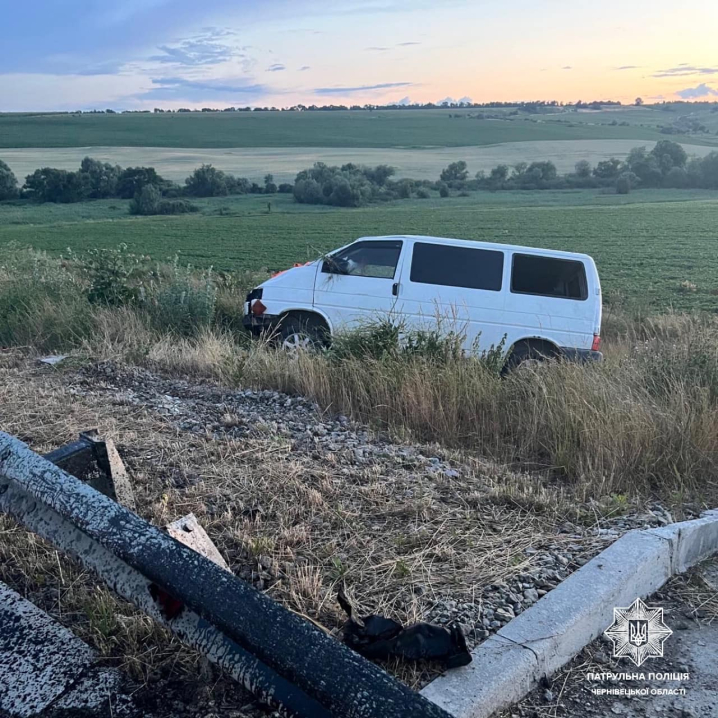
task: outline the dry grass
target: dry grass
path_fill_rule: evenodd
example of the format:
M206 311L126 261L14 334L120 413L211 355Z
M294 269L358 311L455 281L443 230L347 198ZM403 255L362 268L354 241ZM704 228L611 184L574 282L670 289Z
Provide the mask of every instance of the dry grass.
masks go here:
M554 530L561 517L558 504L543 513L529 512L520 502L506 502L493 487L520 486L529 481L481 460L466 461L458 478L428 474L418 466L383 462L358 467L341 454L315 454L295 449L289 441L270 433L243 440L187 434L153 411L115 402L105 390L76 393L74 374L41 367L15 353L0 354L0 425L41 453L73 439L79 431L93 426L118 442L133 480L141 515L159 527L193 510L237 575L260 584L275 600L335 633L345 619L336 603L336 592L342 584L362 611L380 611L408 623L424 619L438 598L477 602L485 586L505 580L531 567L536 559L523 553L526 548L561 543ZM172 637L101 586L94 577L6 518L0 518L0 578L63 622L143 683L162 672L196 677L201 657L182 648ZM392 667L413 686L428 674L397 664ZM586 551L593 550L592 540L587 537ZM232 415L223 418L231 426Z

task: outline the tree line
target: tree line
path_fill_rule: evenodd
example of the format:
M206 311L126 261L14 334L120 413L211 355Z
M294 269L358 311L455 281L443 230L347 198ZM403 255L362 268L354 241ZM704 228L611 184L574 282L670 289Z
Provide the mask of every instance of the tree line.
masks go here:
M321 162L297 174L294 183L275 184L272 174L266 175L262 184L224 172L208 164L197 167L182 185L163 178L153 167L122 167L86 157L76 172L45 167L27 176L21 188L9 166L0 160L0 200L21 198L41 202L67 203L106 198L131 199L129 212L136 214L176 214L196 211L191 198L252 194L292 193L295 202L346 207L362 206L375 202L412 198L425 199L438 192L440 197L479 191L608 188L625 195L635 188L718 189L718 150L702 158L690 158L680 144L662 139L649 152L646 147L634 147L625 160L614 158L600 161L594 167L586 160L577 161L573 171L561 175L552 161L521 162L512 166L501 163L488 172L480 171L471 177L465 160L454 162L443 169L437 181L405 178L395 179L396 169L386 164L369 167L350 163L340 166L331 166Z
M18 181L8 165L0 160L0 200L11 199L26 199L40 202L73 203L89 200L113 198L132 200L129 211L134 214L169 214L191 212L195 209L187 199L194 197L208 197L245 194L273 194L279 192L288 193L292 191L292 185L284 183L277 185L271 173L266 175L262 184L221 171L207 163L194 170L182 185L164 178L152 167L133 167L125 168L85 156L77 172L47 167L39 169L27 176L23 185L19 186Z

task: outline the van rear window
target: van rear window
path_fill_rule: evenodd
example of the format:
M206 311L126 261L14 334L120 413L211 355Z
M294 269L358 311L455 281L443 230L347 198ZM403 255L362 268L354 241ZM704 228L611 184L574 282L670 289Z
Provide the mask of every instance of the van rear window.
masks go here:
M511 292L515 293L578 300L585 300L588 295L585 268L583 262L542 256L523 254L514 254L513 261L511 283Z
M440 244L414 243L410 277L411 282L495 291L501 291L504 258L503 252Z

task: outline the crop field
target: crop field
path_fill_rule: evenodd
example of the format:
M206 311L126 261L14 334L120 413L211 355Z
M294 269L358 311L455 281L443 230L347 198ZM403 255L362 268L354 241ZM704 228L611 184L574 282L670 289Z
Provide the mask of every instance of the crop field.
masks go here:
M476 120L473 116L479 111L453 110L378 111L370 112L263 112L154 114L0 115L0 148L113 146L130 147L251 148L256 147L363 147L386 148L481 146L508 142L570 140L622 140L654 141L664 138L654 126L599 124L595 118L583 113L565 113L556 118L523 114L503 119ZM698 135L694 137L673 136L677 141L718 146L718 136Z
M268 173L272 173L278 182L293 182L297 173L319 161L332 165L340 165L350 162L367 165L388 164L396 168L398 177L436 180L442 169L452 162L466 160L472 174L480 170L487 172L503 162L512 166L520 162L552 160L561 174L572 171L577 161L585 159L594 164L611 157L625 159L637 140L543 140L505 143L487 146L449 147L424 149L378 148L335 148L317 147L200 149L145 147L17 148L0 150L0 158L8 164L20 180L38 168L46 166L75 171L85 156L125 167L138 166L153 166L163 177L180 183L198 166L206 162L224 171L259 182ZM715 149L711 146L682 143L688 154L702 157ZM653 140L642 143L650 150L655 144Z
M63 253L69 248L79 252L96 247L113 248L124 242L134 251L164 260L178 254L183 262L225 270L281 269L310 259L363 235L424 234L546 247L589 253L596 259L606 295L654 307L718 311L718 199L715 192L646 190L622 197L592 191L525 193L518 192L480 193L464 198L413 200L351 210L293 204L291 197L273 196L271 213L265 197L216 198L199 202L201 213L171 217L129 217L126 202L111 200L70 205L19 206L12 203L0 204L0 246L10 243Z

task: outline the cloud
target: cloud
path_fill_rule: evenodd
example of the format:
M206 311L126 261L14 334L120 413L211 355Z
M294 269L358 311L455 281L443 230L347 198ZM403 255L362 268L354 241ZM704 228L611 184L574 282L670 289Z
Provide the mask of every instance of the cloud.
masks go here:
M685 63L671 68L660 70L653 75L653 77L658 78L676 77L698 75L711 75L718 74L718 67L710 67L692 66Z
M386 46L373 46L365 48L366 51L377 51L382 52L387 51L391 49L391 47L403 47L419 45L422 43L415 41L404 42L398 43L390 47Z
M394 83L385 83L370 85L347 87L333 87L315 88L314 91L316 94L323 95L346 94L369 91L411 86L414 84L410 82L398 82Z
M252 83L245 79L227 80L190 80L179 77L164 77L151 80L154 87L137 97L143 100L153 99L158 100L181 100L191 102L226 99L230 100L237 95L251 95L257 97L268 93L268 88L260 84Z
M286 70L286 66L280 63L276 63L267 68L268 73L269 72L278 72Z
M564 70L571 70L573 69L572 66L565 66L561 68Z
M617 71L622 71L634 69L638 69L642 66L628 65L625 65L614 68Z
M311 66L309 66L306 65L299 68L300 73L301 72L307 71L311 69Z
M711 96L718 96L718 90L710 87L707 84L703 83L696 87L680 90L674 93L683 99L694 99Z

